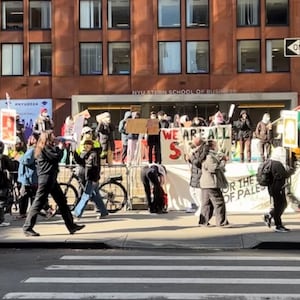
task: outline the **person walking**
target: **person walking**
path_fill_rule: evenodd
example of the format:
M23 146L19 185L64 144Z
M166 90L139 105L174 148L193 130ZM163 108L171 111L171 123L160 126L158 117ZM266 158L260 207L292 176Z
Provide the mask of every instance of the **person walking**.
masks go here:
M29 202L32 204L37 190L38 180L35 157L34 156L34 152L37 142L39 135L34 132L28 139L27 150L21 158L20 158L18 170L18 176L17 181L21 184L20 191L20 197L18 201L19 205L19 218L26 218L26 215ZM43 208L44 213L40 212L40 214L49 218L55 214L55 210L49 205L47 200Z
M201 211L199 221L199 226L208 226L211 224L209 222L214 212L215 213L216 223L217 226L221 227L225 226L229 224L226 214L226 207L224 198L221 188L228 188L228 183L225 177L224 173L225 171L226 157L222 154L217 153L216 148L216 141L209 141L209 152L205 159L202 163L202 174L200 180L200 186L202 190L202 196Z
M273 140L272 124L270 121L270 117L269 113L265 113L263 116L262 120L258 122L256 128L255 132L255 136L259 139L258 145L261 161L264 161L270 157L271 152L272 138Z
M237 136L238 142L239 140L240 152L240 162L244 163L245 159L244 158L245 156L244 152L246 152L246 156L247 162L251 162L251 144L253 131L252 128L252 122L248 113L244 110L243 109L240 113L239 118L238 120L234 122L234 126L238 131Z
M90 199L94 202L100 214L99 218L105 218L108 214L107 210L100 195L99 190L100 168L101 170L100 161L100 148L94 148L94 144L93 140L84 140L84 150L80 155L76 152L74 152L74 159L84 171L79 173L84 174L84 178L82 178L85 188L82 195L80 200L75 207L72 213L78 218L82 217L83 212L88 201Z
M34 154L37 166L38 186L35 197L23 226L23 231L26 236L39 236L40 234L33 230L36 223L38 214L48 200L48 196L50 193L58 206L65 224L70 234L73 234L77 231L85 227L85 225L79 225L74 223L72 215L65 196L62 191L60 186L57 181L57 177L59 170L58 164L62 157L64 151L55 145L55 137L52 131L43 131L41 134L37 143Z
M264 215L264 221L266 225L270 228L272 219L274 219L275 227L275 232L287 232L291 230L283 226L281 217L285 210L287 206L286 194L285 190L286 186L286 179L290 177L295 171L294 166L290 167L286 165L286 150L282 147L278 147L273 150L270 158L271 162L271 180L268 186L268 190L269 194L273 201L273 206L269 212Z
M163 201L164 193L163 186L165 182L166 174L166 170L164 166L159 164L151 164L151 165L143 167L141 171L141 179L143 184L150 213L156 213L160 214L162 213L166 213L166 210L164 210L164 199ZM151 193L151 185L153 189Z

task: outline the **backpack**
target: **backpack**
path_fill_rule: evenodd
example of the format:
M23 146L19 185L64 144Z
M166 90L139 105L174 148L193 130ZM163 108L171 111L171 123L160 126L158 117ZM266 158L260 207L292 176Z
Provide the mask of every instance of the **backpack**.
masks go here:
M266 160L259 165L256 176L257 181L259 185L264 186L268 186L272 183L273 179L272 181L271 163L271 160Z

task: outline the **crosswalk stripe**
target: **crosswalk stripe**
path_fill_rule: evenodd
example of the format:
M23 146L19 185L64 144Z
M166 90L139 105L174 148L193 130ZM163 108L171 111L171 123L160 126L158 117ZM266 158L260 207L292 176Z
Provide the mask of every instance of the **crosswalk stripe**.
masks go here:
M300 267L288 266L193 266L186 266L188 265L181 266L171 265L173 266L163 265L158 266L144 265L82 265L52 265L45 268L47 270L71 270L94 271L98 270L119 271L164 271L162 270L171 271L261 271L272 272L270 271L279 272L300 272Z
M230 285L235 284L257 284L284 285L296 285L300 284L300 279L274 278L214 278L216 277L208 278L168 278L146 277L143 278L137 277L74 277L30 277L23 282L27 283L58 283L89 284L99 283L97 284L111 283L109 284L118 283L116 284L129 283L142 284L146 283L157 284L220 284L226 284Z
M59 259L66 260L196 260L206 260L235 261L300 261L300 256L294 257L276 257L268 256L264 257L252 256L96 256L90 255L92 256L78 255L79 256L71 255L65 255Z
M211 299L236 300L261 300L265 299L280 300L299 300L299 294L286 294L282 295L274 294L245 294L223 293L68 293L64 292L60 293L39 293L17 292L15 293L9 293L5 295L3 299L66 299L64 300L73 299L84 299L119 300L134 300L157 299L180 300L184 299L187 300L207 300Z

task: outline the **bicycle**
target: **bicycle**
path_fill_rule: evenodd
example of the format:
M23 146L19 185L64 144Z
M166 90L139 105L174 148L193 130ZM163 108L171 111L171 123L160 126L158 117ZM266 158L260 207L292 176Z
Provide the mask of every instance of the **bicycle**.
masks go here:
M108 177L102 182L100 182L99 191L108 212L114 213L120 210L128 205L128 194L126 189L121 182L123 178L122 175L114 175ZM66 168L69 168L71 170L71 174L67 182L59 182L60 187L61 187L63 192L66 197L68 202L72 210L79 201L81 197L82 192L85 188L77 172L75 165L66 165ZM74 185L74 181L76 182L76 186Z

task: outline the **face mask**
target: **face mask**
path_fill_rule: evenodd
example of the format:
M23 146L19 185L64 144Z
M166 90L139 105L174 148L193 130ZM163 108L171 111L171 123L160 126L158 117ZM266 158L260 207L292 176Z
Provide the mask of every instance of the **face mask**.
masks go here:
M43 112L42 115L43 117L47 117L48 116L47 112Z

